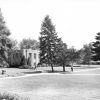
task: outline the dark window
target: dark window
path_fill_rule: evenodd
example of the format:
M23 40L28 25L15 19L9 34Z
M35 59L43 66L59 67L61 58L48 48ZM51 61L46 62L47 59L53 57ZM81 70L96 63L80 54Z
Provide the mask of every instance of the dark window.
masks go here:
M32 57L32 53L29 53L29 57L31 58Z
M26 59L27 57L27 49L26 51Z
M34 53L34 59L36 59L36 53Z

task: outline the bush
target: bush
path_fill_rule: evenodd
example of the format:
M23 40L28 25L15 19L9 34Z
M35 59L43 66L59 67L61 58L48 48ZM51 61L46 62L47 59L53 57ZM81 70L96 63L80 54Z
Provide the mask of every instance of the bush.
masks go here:
M29 98L25 98L20 96L16 94L4 93L0 93L0 100L31 100Z
M0 67L9 67L9 65L4 59L0 57Z
M20 66L21 66L22 62L23 55L21 51L11 51L13 52L9 52L8 62L9 62L10 67L16 67L16 68Z

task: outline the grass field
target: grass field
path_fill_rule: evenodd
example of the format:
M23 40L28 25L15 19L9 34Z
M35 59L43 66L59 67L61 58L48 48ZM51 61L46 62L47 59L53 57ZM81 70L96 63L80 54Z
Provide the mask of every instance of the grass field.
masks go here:
M55 74L50 73L46 75L44 74L45 75L30 76L18 78L4 79L0 79L0 90L11 91L11 92L20 94L20 95L29 97L33 100L100 100L100 69L98 69L94 70L81 72L77 72L69 74Z
M26 74L34 74L43 73L47 73L51 72L51 67L38 67L36 70L32 69L25 69L11 68L1 68L0 70L0 74L1 74L2 69L3 70L6 70L6 74L5 75L0 75L0 78L1 77L11 77L18 76L22 76ZM74 72L80 71L83 70L92 69L99 68L99 65L91 65L93 66L89 65L90 66L86 65L80 65L80 67L74 67ZM60 73L64 70L63 69L62 67L54 67L55 73ZM66 73L70 73L71 71L70 67L66 67Z

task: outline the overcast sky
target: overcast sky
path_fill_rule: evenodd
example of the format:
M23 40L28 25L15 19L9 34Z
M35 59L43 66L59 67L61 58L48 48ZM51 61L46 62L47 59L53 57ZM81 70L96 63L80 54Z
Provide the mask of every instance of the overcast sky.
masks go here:
M40 30L42 21L43 21L44 17L48 14L52 20L52 21L56 26L56 31L58 32L58 36L61 37L62 37L62 39L69 47L73 46L78 49L82 48L83 44L84 44L95 41L95 37L97 32L100 32L100 0L0 0L0 7L2 12L8 28L10 29L12 38L17 39L17 41L21 41L24 38L30 38L38 40Z

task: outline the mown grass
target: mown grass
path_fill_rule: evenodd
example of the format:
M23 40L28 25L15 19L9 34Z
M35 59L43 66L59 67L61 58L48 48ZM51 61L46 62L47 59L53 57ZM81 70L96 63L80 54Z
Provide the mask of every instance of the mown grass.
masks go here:
M28 98L22 97L16 94L9 93L5 92L1 92L0 95L0 100L31 100Z

